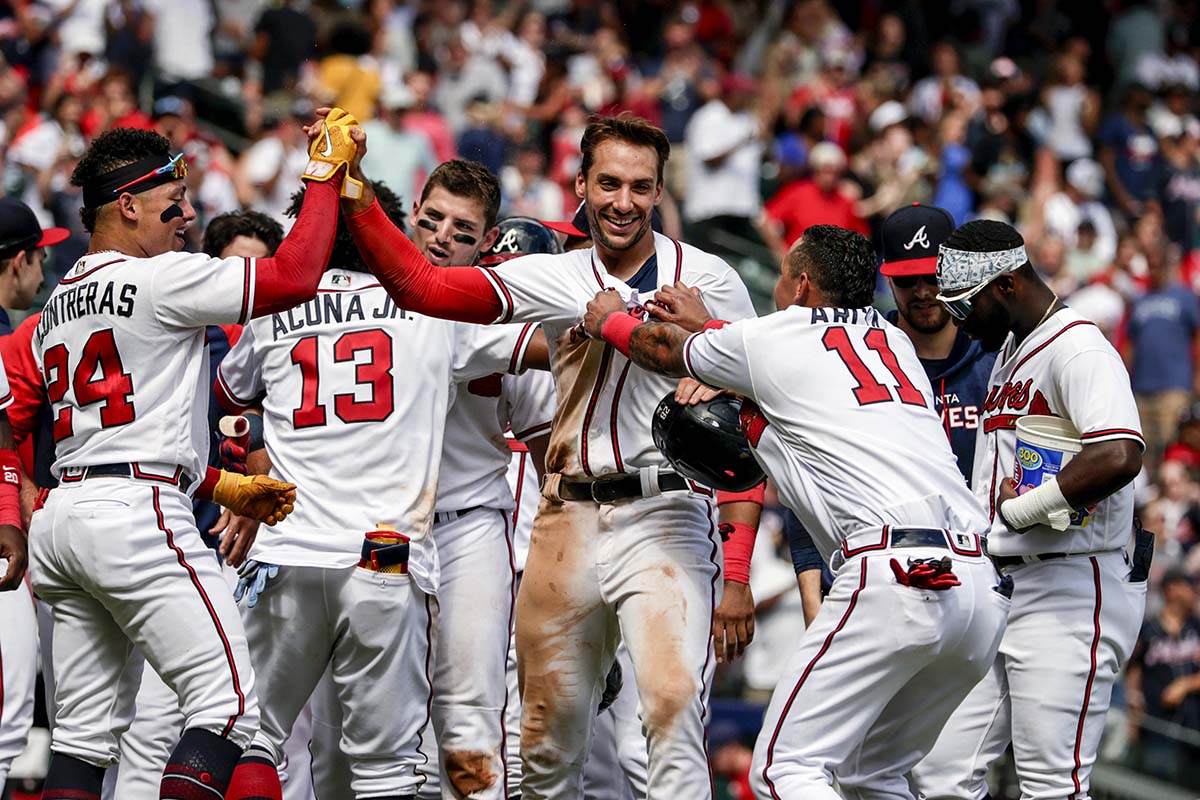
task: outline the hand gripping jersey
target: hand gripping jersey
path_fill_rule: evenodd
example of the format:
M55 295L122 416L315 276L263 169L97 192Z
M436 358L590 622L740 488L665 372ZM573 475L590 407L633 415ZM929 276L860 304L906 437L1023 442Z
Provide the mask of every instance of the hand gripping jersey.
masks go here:
M909 339L874 309L793 308L697 334L688 340L685 351L687 369L697 380L754 398L767 424L751 425L749 434L757 456L776 483L786 504L797 513L826 562L848 536L860 530L888 525L944 528L959 533L985 533L987 518L963 481L934 407L932 389Z
M1011 333L995 362L983 408L972 483L976 494L988 510L992 523L988 541L990 552L997 555L1034 555L1048 552L1089 553L1126 547L1132 534L1134 491L1131 483L1103 500L1085 517L1083 526L1073 526L1062 532L1041 525L1021 534L1008 530L996 511L1001 480L1013 476L1017 419L1024 415L1055 415L1069 420L1080 433L1083 444L1128 438L1144 446L1138 412L1131 389L1129 377L1122 360L1094 323L1064 307L1035 329L1020 345L1015 347Z
M141 259L110 251L86 254L64 277L47 302L33 337L33 352L43 375L52 409L57 458L51 471L60 480L65 469L90 465L135 462L180 467L195 479L202 478L207 464L209 368L205 344L205 325L247 322L254 305L255 258L215 259L202 254L170 253Z
M245 407L264 395L264 436L274 476L299 485L295 511L279 525L261 530L250 555L275 564L329 567L349 566L358 562L363 533L383 522L413 539L413 573L430 593L436 585L436 569L418 556L431 525L444 425L455 383L506 369L512 357L510 340L489 328L434 319L399 309L369 274L334 269L325 274L317 297L302 306L253 321L221 364L216 385L224 404Z
M619 292L633 313L645 315L644 305L661 286L681 281L700 290L709 313L718 318L734 320L755 316L749 296L737 273L718 257L655 233L656 255L628 283L608 275L591 248L558 255L529 255L484 270L500 298L503 312L499 322L539 321L547 335L559 400L547 460L547 472L558 472L571 479L582 479L652 467L671 469L652 442L650 427L651 415L662 397L675 388L677 381L636 368L612 346L573 332L584 316L587 303L600 289L611 288Z

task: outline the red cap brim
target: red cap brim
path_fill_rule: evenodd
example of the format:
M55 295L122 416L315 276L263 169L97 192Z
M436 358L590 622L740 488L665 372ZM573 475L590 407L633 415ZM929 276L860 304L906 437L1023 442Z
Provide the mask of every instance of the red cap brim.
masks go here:
M902 276L915 276L936 274L937 259L935 255L934 257L888 262L882 264L880 270L882 274L889 277Z
M35 246L40 247L50 247L61 243L69 238L70 232L68 229L59 227L52 227L43 229L41 238Z
M576 227L572 221L557 221L541 220L541 224L550 229L568 236L587 238L587 235Z

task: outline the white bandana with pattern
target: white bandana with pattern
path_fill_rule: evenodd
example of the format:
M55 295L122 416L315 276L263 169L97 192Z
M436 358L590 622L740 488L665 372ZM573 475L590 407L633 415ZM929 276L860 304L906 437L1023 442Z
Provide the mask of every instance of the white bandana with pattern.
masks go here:
M1024 246L1002 251L988 252L977 252L952 249L942 245L939 249L937 260L936 275L940 292L945 295L973 288L987 282L1001 274L1015 270L1024 265L1028 260Z

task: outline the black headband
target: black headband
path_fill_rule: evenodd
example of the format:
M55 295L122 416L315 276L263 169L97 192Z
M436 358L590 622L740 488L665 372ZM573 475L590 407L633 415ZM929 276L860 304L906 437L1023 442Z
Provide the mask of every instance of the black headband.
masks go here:
M123 192L137 194L184 177L187 173L186 164L180 153L172 158L169 154L148 156L99 176L83 186L83 199L85 208L94 209L113 201Z

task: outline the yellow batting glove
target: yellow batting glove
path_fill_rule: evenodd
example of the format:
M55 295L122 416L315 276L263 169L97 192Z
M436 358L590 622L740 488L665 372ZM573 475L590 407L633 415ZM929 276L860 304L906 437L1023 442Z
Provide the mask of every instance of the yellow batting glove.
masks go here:
M279 481L264 475L242 475L222 470L220 476L212 491L212 500L239 515L252 518L270 525L277 523L293 511L296 498L296 485Z
M358 126L357 119L343 109L334 107L322 122L320 134L309 143L309 160L302 175L303 180L327 181L333 178L341 167L348 165L355 155L357 146L350 136L350 130ZM345 174L341 189L341 196L351 199L358 199L362 193L362 183Z

